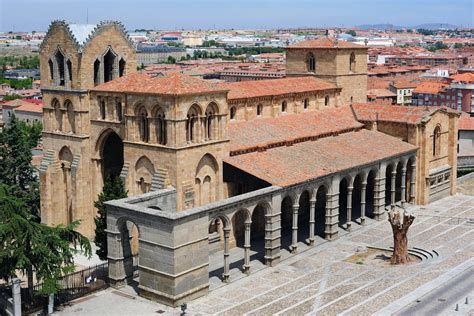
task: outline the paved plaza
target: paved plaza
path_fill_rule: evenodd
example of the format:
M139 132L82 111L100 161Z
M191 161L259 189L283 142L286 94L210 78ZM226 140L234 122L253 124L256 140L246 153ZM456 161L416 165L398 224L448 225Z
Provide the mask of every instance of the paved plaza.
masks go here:
M474 196L459 194L424 206L417 206L413 208L417 217L409 232L409 246L437 252L439 256L420 262L401 266L380 266L352 263L343 260L359 252L364 251L367 246L388 247L392 246L392 233L388 221L369 221L366 226L354 225L351 233L342 231L338 240L330 242L318 239L314 247L300 247L298 255L291 255L284 251L281 262L273 268L266 267L257 260L252 260L252 272L249 277L239 271L239 266L235 265L231 272L231 283L225 285L215 276L211 278L211 292L206 296L188 303L188 315L239 315L243 314L254 315L302 315L307 314L330 315L342 314L347 315L430 314L457 315L474 313L474 284L465 280L474 280L474 223L468 219L474 218ZM112 315L179 314L180 310L151 302L136 295L131 286L119 290L108 289L80 299L59 311L59 315ZM211 258L211 268L219 262L216 258ZM457 303L459 311L455 311Z

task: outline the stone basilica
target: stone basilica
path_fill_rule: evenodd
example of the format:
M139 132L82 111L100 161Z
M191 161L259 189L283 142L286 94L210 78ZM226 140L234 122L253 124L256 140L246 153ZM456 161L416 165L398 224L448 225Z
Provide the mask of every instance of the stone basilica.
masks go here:
M423 204L456 192L456 175L457 113L443 108L408 107L367 104L367 47L328 38L300 42L286 49L286 79L218 83L177 73L164 77L153 77L136 72L135 50L121 24L116 22L103 22L97 25L77 25L55 20L51 25L41 48L41 87L45 104L43 140L45 153L40 168L42 221L50 225L65 224L77 219L82 221L79 231L93 238L95 209L92 204L101 191L104 177L121 177L131 198L108 203L109 268L111 281L118 286L131 275L132 253L139 253L140 294L170 305L176 305L207 293L209 288L210 256L222 255L222 280L229 280L230 248L243 247L243 271L250 273L250 254L259 254L264 264L273 265L279 261L282 248L296 253L300 242L316 247L320 238L335 240L339 231L383 218L387 208L394 205ZM130 246L126 241L133 234L137 237Z

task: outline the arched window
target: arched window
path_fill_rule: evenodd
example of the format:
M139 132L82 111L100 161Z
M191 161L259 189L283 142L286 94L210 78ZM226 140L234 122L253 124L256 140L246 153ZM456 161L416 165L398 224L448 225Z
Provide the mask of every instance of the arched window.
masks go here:
M216 139L217 130L216 125L216 114L218 113L218 109L216 104L214 103L210 103L207 107L205 113L205 125L206 129L205 134L205 139L208 140Z
M67 63L68 75L68 79L70 83L72 80L72 62L69 60L67 60L67 61L66 65Z
M57 63L58 75L58 79L57 83L61 86L64 86L65 84L65 73L64 56L59 49L58 49L55 55L56 63Z
M186 141L189 143L195 142L197 138L197 123L200 112L199 108L197 105L193 105L189 110L187 114L186 121Z
M236 112L236 108L235 107L231 107L230 110L230 118L231 120L235 119Z
M96 85L100 84L100 62L97 58L94 63L94 85Z
M115 77L115 73L116 69L115 66L115 62L116 56L110 48L104 56L104 72L103 70L104 76L104 82L112 81Z
M158 107L154 112L154 117L156 124L156 132L157 142L162 145L166 145L167 141L167 128L164 111L161 107Z
M433 134L433 156L439 156L440 154L441 145L440 142L441 134L441 130L440 126L436 126L436 127Z
M122 104L120 99L118 98L116 99L115 108L117 119L117 121L122 122L123 117L122 110Z
M148 142L149 140L149 129L148 118L146 109L142 105L137 112L137 115L138 123L140 140L143 142Z
M124 75L125 71L126 62L125 61L122 57L119 62L119 77L122 77Z
M287 110L287 102L285 101L283 101L281 105L281 110L284 114Z
M49 71L50 76L50 80L54 80L54 67L53 62L50 58L48 61Z
M64 105L65 110L66 108L67 113L68 127L69 127L71 132L74 133L75 133L75 120L73 105L71 101L69 100L67 100Z
M309 72L315 72L315 70L316 62L315 57L313 53L309 53L307 56L307 68Z
M100 119L105 120L106 118L106 107L105 100L103 99L99 99L99 107L100 115Z
M305 110L308 109L309 105L309 99L305 99L303 103L304 108Z
M59 101L55 98L52 101L51 107L54 109L54 114L56 122L56 124L52 126L52 128L61 131L62 129L62 114Z
M328 106L330 101L330 100L329 96L325 96L325 103L324 101L325 106Z
M349 66L349 70L352 72L355 71L355 65L356 61L355 54L353 51L350 56Z
M353 96L351 96L350 98L350 102L352 105L353 101Z
M262 114L263 106L262 104L258 104L257 107L257 115L259 118Z

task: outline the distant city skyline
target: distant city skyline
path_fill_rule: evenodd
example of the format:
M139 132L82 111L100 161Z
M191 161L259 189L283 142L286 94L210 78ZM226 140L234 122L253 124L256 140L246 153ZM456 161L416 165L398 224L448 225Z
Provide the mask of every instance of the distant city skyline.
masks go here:
M466 27L474 27L473 0L360 0L356 1L350 0L226 0L136 0L132 1L116 0L0 0L0 31L46 31L52 20L62 19L75 23L96 23L102 20L117 20L123 22L127 29L230 29L262 29L312 27L350 27L365 24L390 24L404 26L412 26L427 23L443 23Z

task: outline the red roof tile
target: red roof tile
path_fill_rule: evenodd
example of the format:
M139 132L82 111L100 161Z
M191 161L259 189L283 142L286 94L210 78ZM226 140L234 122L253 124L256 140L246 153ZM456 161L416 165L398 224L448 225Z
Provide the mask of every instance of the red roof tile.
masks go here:
M459 119L458 122L458 129L461 130L467 130L474 131L474 117L470 117L469 114L465 113L463 113Z
M42 103L40 104L28 102L24 102L23 104L19 106L14 109L15 112L22 111L20 112L25 112L42 113L43 111L43 105Z
M470 83L474 83L474 73L462 73L464 74L459 74L449 77L455 81L460 82Z
M325 37L323 38L315 39L298 42L298 43L288 46L288 48L340 48L363 49L368 49L367 46L355 44L350 42L338 40L338 41L332 38Z
M378 160L414 151L417 147L380 132L363 130L346 133L333 137L327 137L313 141L309 141L288 146L277 147L263 151L229 157L223 161L261 179L273 185L286 186L304 182L308 180L320 177L358 166L373 163Z
M228 133L230 140L230 147L231 155L246 151L255 151L263 148L275 146L283 146L293 142L337 134L343 131L348 131L362 128L364 125L356 121L349 106L345 106L340 108L326 109L298 114L290 114L281 116L278 118L265 118L248 121L231 121L229 124Z
M289 77L291 78L271 79L267 80L249 81L233 82L223 83L219 86L229 90L228 97L229 100L250 98L282 95L327 90L334 89L338 89L334 84L312 77Z
M356 104L352 105L357 119L360 121L375 121L404 123L413 125L421 123L425 119L432 115L434 113L440 110L455 113L459 113L454 110L442 107L430 106L431 107L417 106L384 105L373 103L369 103L365 104Z
M118 78L109 82L99 85L92 89L93 91L106 92L144 93L149 94L177 95L194 94L199 94L211 92L225 92L226 90L210 82L194 77L175 72L162 77L151 77L145 74L136 72L126 76Z
M413 92L416 93L439 94L438 93L442 92L443 89L448 86L448 84L437 82L424 82L419 85L416 88Z

